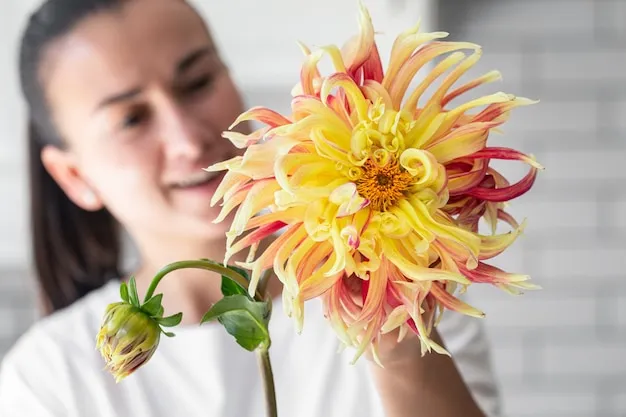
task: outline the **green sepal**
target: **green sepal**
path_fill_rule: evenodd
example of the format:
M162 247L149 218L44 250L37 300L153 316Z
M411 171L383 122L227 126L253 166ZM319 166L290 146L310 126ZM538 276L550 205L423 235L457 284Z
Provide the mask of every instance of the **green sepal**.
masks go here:
M162 306L162 302L163 294L157 294L150 299L141 306L142 310L152 317L160 318L159 312L161 312L161 316L163 310Z
M156 320L159 325L166 327L174 327L178 325L182 320L183 314L184 313L180 312L178 313L167 317L157 318Z
M124 282L122 282L120 286L120 296L123 301L127 303L130 303L128 287L126 283Z
M136 283L134 276L132 276L129 280L128 292L129 298L129 302L134 306L139 308L140 304L137 290Z
M270 340L268 326L270 315L270 307L268 302L253 301L247 295L241 294L237 294L225 297L213 305L213 307L202 317L201 324L216 319L217 319L236 340L238 344L248 351L253 351L263 344L263 348L269 348Z

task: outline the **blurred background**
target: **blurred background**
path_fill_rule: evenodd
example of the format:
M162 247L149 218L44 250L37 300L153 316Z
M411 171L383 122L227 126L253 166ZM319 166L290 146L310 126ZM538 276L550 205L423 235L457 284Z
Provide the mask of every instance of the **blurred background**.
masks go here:
M510 121L493 143L510 146L535 155L545 167L532 191L514 202L510 210L518 219L529 218L525 235L494 263L510 271L528 273L544 288L516 298L492 288L472 288L469 302L487 312L486 322L493 348L493 359L505 402L506 417L626 417L626 0L374 0L367 1L385 58L394 37L422 17L424 29L450 31L450 38L482 44L485 54L470 76L492 69L502 70L504 81L481 88L480 95L500 90L542 101L537 105L515 110ZM250 106L263 104L283 111L289 108L288 92L297 79L301 54L294 41L300 40L312 46L342 42L357 30L356 1L243 0L225 2L194 1L206 18ZM3 2L0 15L1 47L0 70L0 358L37 317L28 243L28 199L25 165L23 110L15 71L17 40L27 15L40 1L12 0ZM522 177L526 167L513 161L502 169L507 176Z

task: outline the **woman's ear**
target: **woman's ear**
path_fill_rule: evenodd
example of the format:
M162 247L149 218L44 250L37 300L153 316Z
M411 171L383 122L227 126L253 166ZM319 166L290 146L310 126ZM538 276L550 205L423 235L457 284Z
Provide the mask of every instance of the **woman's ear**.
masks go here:
M104 207L103 203L96 193L85 180L75 162L73 155L68 152L50 145L44 147L41 153L42 164L51 176L74 204L88 211L98 211Z

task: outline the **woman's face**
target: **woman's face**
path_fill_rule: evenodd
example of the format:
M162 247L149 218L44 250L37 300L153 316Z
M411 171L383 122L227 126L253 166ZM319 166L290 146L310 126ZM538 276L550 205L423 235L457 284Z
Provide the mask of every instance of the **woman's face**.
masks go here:
M69 34L48 49L41 72L42 81L54 123L67 145L67 150L46 149L42 155L44 164L74 202L88 209L108 208L132 233L148 233L150 238L201 235L208 238L222 236L228 225L212 225L220 208L210 208L210 199L221 178L205 172L202 168L235 155L237 150L221 135L243 109L238 92L216 52L215 47L200 17L185 2L177 0L133 0L117 10L104 12L87 18Z

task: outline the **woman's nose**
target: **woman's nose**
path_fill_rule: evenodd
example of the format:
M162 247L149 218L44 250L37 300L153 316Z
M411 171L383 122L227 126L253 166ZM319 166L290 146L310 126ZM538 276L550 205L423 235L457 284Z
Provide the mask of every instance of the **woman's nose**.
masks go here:
M211 128L203 123L201 119L179 107L172 105L167 111L163 128L161 133L167 158L171 160L189 160L194 161L202 158L209 143L211 143L211 136L215 134Z

